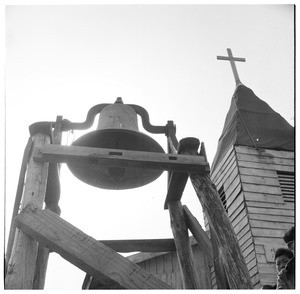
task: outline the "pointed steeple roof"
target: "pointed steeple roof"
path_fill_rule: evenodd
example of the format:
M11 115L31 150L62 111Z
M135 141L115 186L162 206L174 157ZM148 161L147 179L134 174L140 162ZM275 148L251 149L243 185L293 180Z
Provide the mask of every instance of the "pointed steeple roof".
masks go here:
M265 102L256 96L251 89L242 84L238 84L231 101L231 105L226 117L221 137L219 139L217 151L213 161L211 170L213 172L231 146L235 145L248 146L258 148L294 151L294 129L280 114L276 112Z

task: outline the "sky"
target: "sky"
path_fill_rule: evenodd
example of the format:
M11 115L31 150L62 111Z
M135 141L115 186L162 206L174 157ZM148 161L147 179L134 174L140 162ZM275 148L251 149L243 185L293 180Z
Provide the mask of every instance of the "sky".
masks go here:
M99 103L114 103L117 97L122 97L124 103L140 105L148 111L151 124L156 125L165 125L169 119L176 123L178 140L187 137L195 137L205 144L209 164L213 161L219 139L235 88L235 83L229 62L217 60L216 55L227 55L226 48L231 48L234 56L246 58L246 62L237 62L236 66L242 83L253 90L255 94L283 116L290 124L294 125L294 9L292 5L203 5L198 4L184 5L119 5L7 5L5 11L5 75L4 80L5 104L5 235L8 234L23 152L29 136L28 126L37 121L55 121L58 114L73 122L83 122L89 109ZM167 172L149 185L134 189L117 191L98 189L81 182L71 174L66 165L62 165L60 207L62 211L61 217L97 240L114 239L133 239L172 238L169 214L163 207L167 191ZM86 274L53 252L49 259L45 289L80 289ZM202 208L189 181L182 199L203 226ZM62 145L69 145L84 132L64 133ZM140 123L139 130L153 137L167 151L167 143L165 135L153 135L146 132ZM97 117L94 126L87 131L95 130L97 124Z

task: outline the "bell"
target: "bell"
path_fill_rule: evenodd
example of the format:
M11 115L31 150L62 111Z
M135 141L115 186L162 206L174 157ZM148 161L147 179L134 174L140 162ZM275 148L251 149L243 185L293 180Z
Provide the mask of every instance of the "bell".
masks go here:
M152 138L138 131L137 114L133 108L123 103L121 98L118 98L116 102L105 107L100 113L98 126L96 131L93 131L84 135L73 142L72 146L79 146L100 148L117 149L164 153L163 148ZM161 175L163 171L159 170L139 168L117 167L113 167L90 164L85 166L73 164L68 164L69 168L74 175L82 181L88 184L99 188L117 190L135 188L145 185L155 180Z

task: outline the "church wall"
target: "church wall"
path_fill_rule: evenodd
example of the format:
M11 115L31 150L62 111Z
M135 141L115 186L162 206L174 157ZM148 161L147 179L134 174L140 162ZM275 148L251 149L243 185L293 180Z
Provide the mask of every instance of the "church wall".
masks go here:
M248 268L254 288L259 288L265 284L276 284L276 271L274 261L274 253L276 249L285 245L282 238L285 231L291 227L294 223L294 204L292 195L283 196L277 172L281 172L289 174L294 172L294 156L293 152L259 149L242 146L235 146L229 150L211 176L213 182L214 182L223 202L223 206L227 210L229 218L232 224ZM206 229L209 229L207 219L205 218Z
M252 283L257 285L257 271L258 273L253 237L252 237L248 214L242 187L235 149L232 147L223 158L219 165L215 170L211 177L220 195L224 195L221 198L224 208L227 212L237 238L251 277ZM206 217L205 216L205 222L206 228L208 231L209 227ZM214 289L216 286L214 283Z
M277 275L274 260L274 253L277 248L286 246L282 238L284 234L294 223L294 203L286 200L283 196L282 188L279 182L279 177L277 172L286 172L290 173L294 172L294 153L285 151L267 150L263 149L257 150L255 148L240 146L235 147L237 161L245 204L248 216L257 262L257 268L259 275L261 285L268 284L276 284L276 277Z
M159 254L158 256L153 256L153 254L143 253L134 254L134 258L140 260L135 262L141 267L149 272L175 289L183 289L183 285L178 261L176 251L163 254ZM213 276L211 272L210 262L209 262L208 258L198 245L194 244L196 245L192 245L192 249L194 258L194 265L201 285L203 289L211 289L211 281L213 280ZM131 260L134 261L133 257L127 257Z

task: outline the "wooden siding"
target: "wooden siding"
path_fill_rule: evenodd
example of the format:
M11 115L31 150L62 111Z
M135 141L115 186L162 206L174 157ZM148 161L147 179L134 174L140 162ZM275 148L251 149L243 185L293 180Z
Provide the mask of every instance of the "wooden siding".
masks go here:
M278 177L278 172L283 172L294 173L294 153L286 151L268 150L263 149L257 150L254 148L242 146L234 146L228 151L211 177L218 191L222 186L226 196L226 208L244 256L251 278L254 288L259 288L263 285L268 284L275 284L277 275L274 262L274 253L277 248L286 246L282 238L285 231L294 225L295 215L294 206L294 202L287 202L283 197L281 188ZM206 230L210 229L205 216L204 217Z
M172 251L174 252L169 252L137 263L139 266L148 271L156 277L166 283L172 287L176 289L183 289L183 285L178 262L176 251ZM199 247L198 245L193 245L192 247L195 264L197 273L200 280L201 288L204 289L211 289L211 284L212 276L210 270L210 263L208 257L204 253Z

